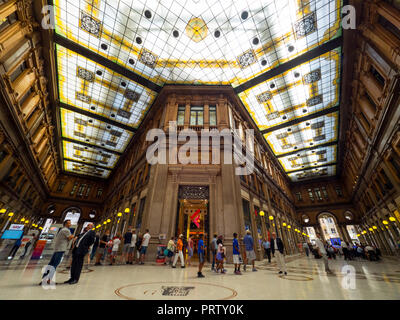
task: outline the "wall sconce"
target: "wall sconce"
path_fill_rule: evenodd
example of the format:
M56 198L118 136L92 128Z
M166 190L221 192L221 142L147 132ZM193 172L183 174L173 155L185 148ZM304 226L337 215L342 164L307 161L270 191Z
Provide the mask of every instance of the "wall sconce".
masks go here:
M393 217L389 217L389 220L393 222L394 222L397 220Z
M14 214L15 213L11 212L7 215L10 217L12 217Z
M288 225L286 223L282 223L283 228L284 227Z
M122 215L122 213L120 212L116 215L119 217L123 216Z
M265 214L264 211L260 211L259 214L261 217L264 217Z
M2 214L6 212L7 210L4 208L0 210L0 214Z
M382 222L385 226L386 224L387 226L388 222L387 220L383 220Z
M130 209L129 208L125 208L125 211L123 212L128 213L130 212Z
M271 214L269 217L270 222L271 221L275 219L274 218Z
M110 223L112 221L109 219L107 219L107 223Z
M377 230L377 227L375 226L371 227L376 230Z

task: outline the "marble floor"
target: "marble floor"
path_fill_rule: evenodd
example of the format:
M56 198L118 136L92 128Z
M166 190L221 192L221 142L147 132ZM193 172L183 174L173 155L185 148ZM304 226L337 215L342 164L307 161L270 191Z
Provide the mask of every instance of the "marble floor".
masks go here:
M46 261L34 262L25 261L14 263L0 263L0 300L15 299L41 299L46 300L69 299L161 299L218 300L222 299L283 300L299 299L304 300L362 300L366 299L387 300L400 300L400 260L393 257L385 257L381 262L359 261L346 262L341 258L328 261L335 275L327 275L324 271L323 261L299 255L286 257L288 276L278 275L274 259L270 264L265 260L256 262L258 272L246 271L239 275L233 275L233 265L226 265L227 274L223 275L212 272L209 265L204 266L204 278L198 279L196 265L181 269L178 262L176 270L167 266L154 264L136 265L92 266L84 267L79 284L73 285L61 284L70 277L64 263L57 269L56 280L57 285L44 287L40 286L41 270Z

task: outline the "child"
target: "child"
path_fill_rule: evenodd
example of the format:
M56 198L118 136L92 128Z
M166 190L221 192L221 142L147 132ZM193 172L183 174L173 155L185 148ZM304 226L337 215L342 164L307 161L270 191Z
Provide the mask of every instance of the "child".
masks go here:
M217 250L217 254L216 258L217 262L217 266L216 271L221 270L221 274L225 274L225 270L223 265L225 257L225 248L223 245L222 240L220 237L217 241L218 248Z
M115 259L118 253L120 242L121 244L121 235L119 232L116 237L115 236L112 242L112 249L110 261L110 265L113 265L115 263Z

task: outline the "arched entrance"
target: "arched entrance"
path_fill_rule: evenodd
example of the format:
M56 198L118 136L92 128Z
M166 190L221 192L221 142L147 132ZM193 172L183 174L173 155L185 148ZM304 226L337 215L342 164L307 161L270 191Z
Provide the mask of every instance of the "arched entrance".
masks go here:
M337 225L336 218L334 215L328 212L322 212L318 217L318 221L323 234L324 239L329 242L333 244L337 243L340 244L340 238L339 229Z
M66 209L65 209L63 213L64 219L63 217L63 221L68 220L70 220L72 226L77 226L81 215L81 210L77 207L70 207Z

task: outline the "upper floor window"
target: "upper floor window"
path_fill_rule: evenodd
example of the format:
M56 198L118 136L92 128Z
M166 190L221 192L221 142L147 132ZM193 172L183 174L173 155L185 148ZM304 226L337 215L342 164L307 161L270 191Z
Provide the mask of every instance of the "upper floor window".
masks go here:
M325 186L321 187L322 192L325 199L327 200L328 198L328 194Z
M335 189L336 192L338 197L342 197L343 195L342 191L340 186L336 186Z
M379 14L378 22L380 25L388 31L394 36L398 39L400 40L400 30L388 20L382 16L380 15Z
M311 201L314 201L314 196L312 190L313 189L308 189L308 191L309 197Z
M322 200L322 197L321 192L319 188L315 188L314 190L316 195L317 195L318 200Z
M83 196L84 189L86 188L86 184L81 184L78 190L77 195L79 196Z
M88 185L86 192L85 197L88 197L90 193L91 189L91 185Z
M210 126L216 126L217 124L217 123L216 106L214 105L210 105L209 108L209 122Z
M66 182L64 181L60 181L57 189L57 192L62 192L66 184Z
M396 8L400 10L400 1L398 0L383 0L386 2L390 4Z
M27 66L25 61L19 65L14 71L14 72L11 73L9 77L11 82L13 82L17 79L19 75L21 75L24 70L26 70Z
M300 192L297 192L295 193L297 201L302 201L302 196Z
M0 150L0 163L5 159L8 154L8 153L7 151L3 149L4 150Z
M190 112L191 110L190 119L190 125L203 125L204 112L203 107L204 106L191 106Z
M371 73L377 81L382 87L385 85L385 78L381 75L379 71L374 68L375 67L371 65L370 70Z
M104 190L100 188L97 190L97 194L96 197L99 198L102 196L103 191Z
M2 21L0 21L0 32L1 32L17 20L17 17L16 12L14 12ZM3 1L0 1L0 5L3 4Z
M178 107L177 124L178 125L184 125L185 113L185 105L179 105Z
M70 193L70 196L73 196L78 186L78 183L74 183L73 187Z

